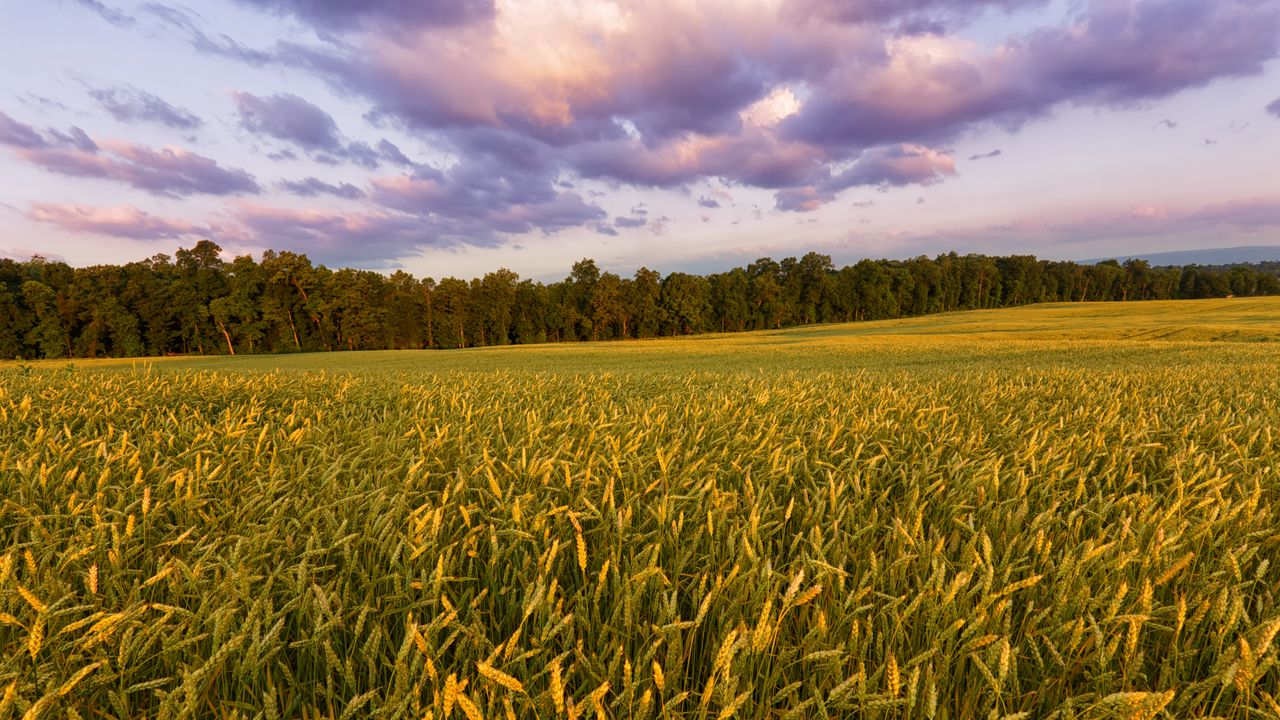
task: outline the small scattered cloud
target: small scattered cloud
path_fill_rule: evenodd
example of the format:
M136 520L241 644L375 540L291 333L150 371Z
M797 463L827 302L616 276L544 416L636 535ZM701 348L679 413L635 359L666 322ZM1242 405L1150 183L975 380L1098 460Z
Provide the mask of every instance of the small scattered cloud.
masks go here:
M111 24L120 27L130 27L136 24L136 19L130 15L118 9L114 8L96 0L76 0L77 4L92 11Z
M720 202L714 198L705 196L703 196L698 199L698 206L705 208L712 209L720 207Z
M181 130L192 131L199 129L204 123L201 119L186 109L176 106L153 94L127 85L90 89L89 94L115 119L122 122L150 122Z
M614 226L621 228L637 228L645 226L648 222L647 218L640 216L626 217L624 216L614 217Z
M989 152L971 155L968 159L971 161L976 161L986 159L995 158L1001 156L1003 153L1001 149L994 149Z
M277 186L291 194L302 197L315 197L321 195L328 195L353 200L365 197L365 192L356 186L349 183L328 183L314 177L308 177L297 181L281 181Z
M1159 121L1152 126L1152 130L1163 128L1172 130L1178 127L1178 123L1170 119L1166 118Z
M1280 98L1278 98L1266 106L1265 110L1272 115L1280 119Z

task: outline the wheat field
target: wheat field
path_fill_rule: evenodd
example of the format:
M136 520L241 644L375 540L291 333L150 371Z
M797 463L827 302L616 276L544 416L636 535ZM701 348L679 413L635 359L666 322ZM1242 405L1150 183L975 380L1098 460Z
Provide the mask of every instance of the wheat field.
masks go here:
M0 718L931 718L1280 718L1280 369L1280 301L1269 299L1049 306L742 335L578 346L0 366Z

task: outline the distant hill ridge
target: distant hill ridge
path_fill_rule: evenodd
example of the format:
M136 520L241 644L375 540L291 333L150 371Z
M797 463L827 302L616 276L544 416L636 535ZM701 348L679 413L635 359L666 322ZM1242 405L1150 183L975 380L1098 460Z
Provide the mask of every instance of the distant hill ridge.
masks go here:
M1138 259L1145 260L1153 266L1218 265L1280 261L1280 244L1267 246L1241 246L1225 248L1213 248L1137 254L1121 256L1095 258L1078 261L1083 264L1094 264L1109 259L1114 259L1122 263L1130 259Z

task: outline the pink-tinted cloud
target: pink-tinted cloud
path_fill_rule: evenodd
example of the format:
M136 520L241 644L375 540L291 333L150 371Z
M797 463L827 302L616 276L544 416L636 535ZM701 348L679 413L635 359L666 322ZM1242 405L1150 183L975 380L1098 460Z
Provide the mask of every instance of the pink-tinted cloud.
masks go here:
M892 146L873 148L864 153L851 168L832 178L827 186L838 189L860 186L872 186L883 187L913 185L929 185L956 174L955 161L949 154L919 145L901 144Z
M900 158L877 179L873 162L835 182L845 166L880 146L934 146L988 123L1017 126L1064 104L1121 105L1161 97L1223 78L1255 73L1277 53L1277 7L1250 0L1099 0L1084 7L1064 26L1037 29L990 51L951 35L902 35L890 21L929 18L951 21L987 8L1013 10L1036 5L1038 0L888 0L737 2L657 0L641 5L499 3L494 12L464 13L456 24L425 23L394 3L380 3L369 13L383 20L399 16L411 31L390 32L381 24L360 24L355 45L337 49L281 49L279 61L303 65L375 103L374 116L428 132L465 155L481 137L495 155L511 152L538 155L542 163L580 176L643 186L678 186L717 176L732 184L788 191L785 205L806 206L828 201L844 186L939 180L955 168L902 173ZM347 11L325 3L270 3L327 28Z
M371 108L366 118L383 129L409 132L443 159L432 165L412 161L393 144L352 142L328 111L295 94L233 94L241 127L278 157L399 169L397 173L333 183L313 178L279 183L281 190L304 197L331 196L368 203L364 212L312 214L242 205L235 226L252 235L278 229L284 241L328 247L319 234L351 239L357 226L383 238L365 245L403 254L426 245L499 242L503 235L581 227L607 233L644 224L657 231L665 224L640 214L611 218L593 202L595 185L682 188L706 207L717 201L695 189L711 185L772 190L779 210L813 211L854 187L893 188L942 182L959 174L954 157L940 150L993 125L1013 130L1065 107L1110 108L1144 103L1224 79L1259 73L1279 52L1280 8L1274 0L1085 0L1070 5L1070 16L1003 38L968 41L958 31L981 14L1028 11L1009 27L1026 28L1040 0L441 0L239 0L241 5L296 19L317 31L313 41L280 40L261 49L213 32L191 12L148 3L137 17L160 18L205 54L314 74ZM256 192L252 178L215 180L216 162L176 150L167 164L146 146L101 142L80 131L38 131L0 115L0 140L21 156L59 173L116 179L161 194Z
M55 203L33 203L25 216L32 220L54 225L68 232L98 234L140 240L170 239L195 234L205 234L205 230L185 220L157 217L132 206L96 207L79 204Z
M0 142L9 146L19 158L55 173L71 176L106 179L121 182L157 195L173 197L201 194L222 195L257 193L261 190L254 178L243 170L222 167L213 159L176 147L167 147L157 150L143 145L119 141L95 141L76 126L65 132L50 129L42 134L0 112Z
M888 42L884 61L869 65L846 63L833 66L816 82L813 100L785 123L788 137L815 143L861 145L888 142L927 142L949 139L982 122L993 121L1015 126L1065 103L1088 105L1126 105L1205 85L1215 79L1260 73L1264 62L1276 56L1280 16L1274 2L1173 0L1153 1L1117 0L1092 3L1067 26L1042 28L1009 42L994 52L981 52L953 38L901 38Z

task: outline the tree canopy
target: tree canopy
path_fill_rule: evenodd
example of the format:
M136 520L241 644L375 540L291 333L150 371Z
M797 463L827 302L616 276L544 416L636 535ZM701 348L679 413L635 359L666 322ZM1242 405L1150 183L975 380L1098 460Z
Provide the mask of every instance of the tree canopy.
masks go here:
M641 268L628 278L602 270L589 258L574 264L566 279L544 285L502 268L476 279L418 279L408 273L326 268L297 253L268 251L258 260L246 255L224 262L221 248L206 239L187 249L124 265L75 268L38 257L22 262L0 258L0 358L74 358L378 349L444 348L633 338L766 329L804 324L886 319L957 310L1006 307L1039 302L1125 301L1280 294L1280 262L1218 266L1153 267L1141 260L1088 264L1039 260L1031 256L943 255L902 260L865 260L838 269L828 256L811 252L800 258L759 259L744 267L705 276Z

